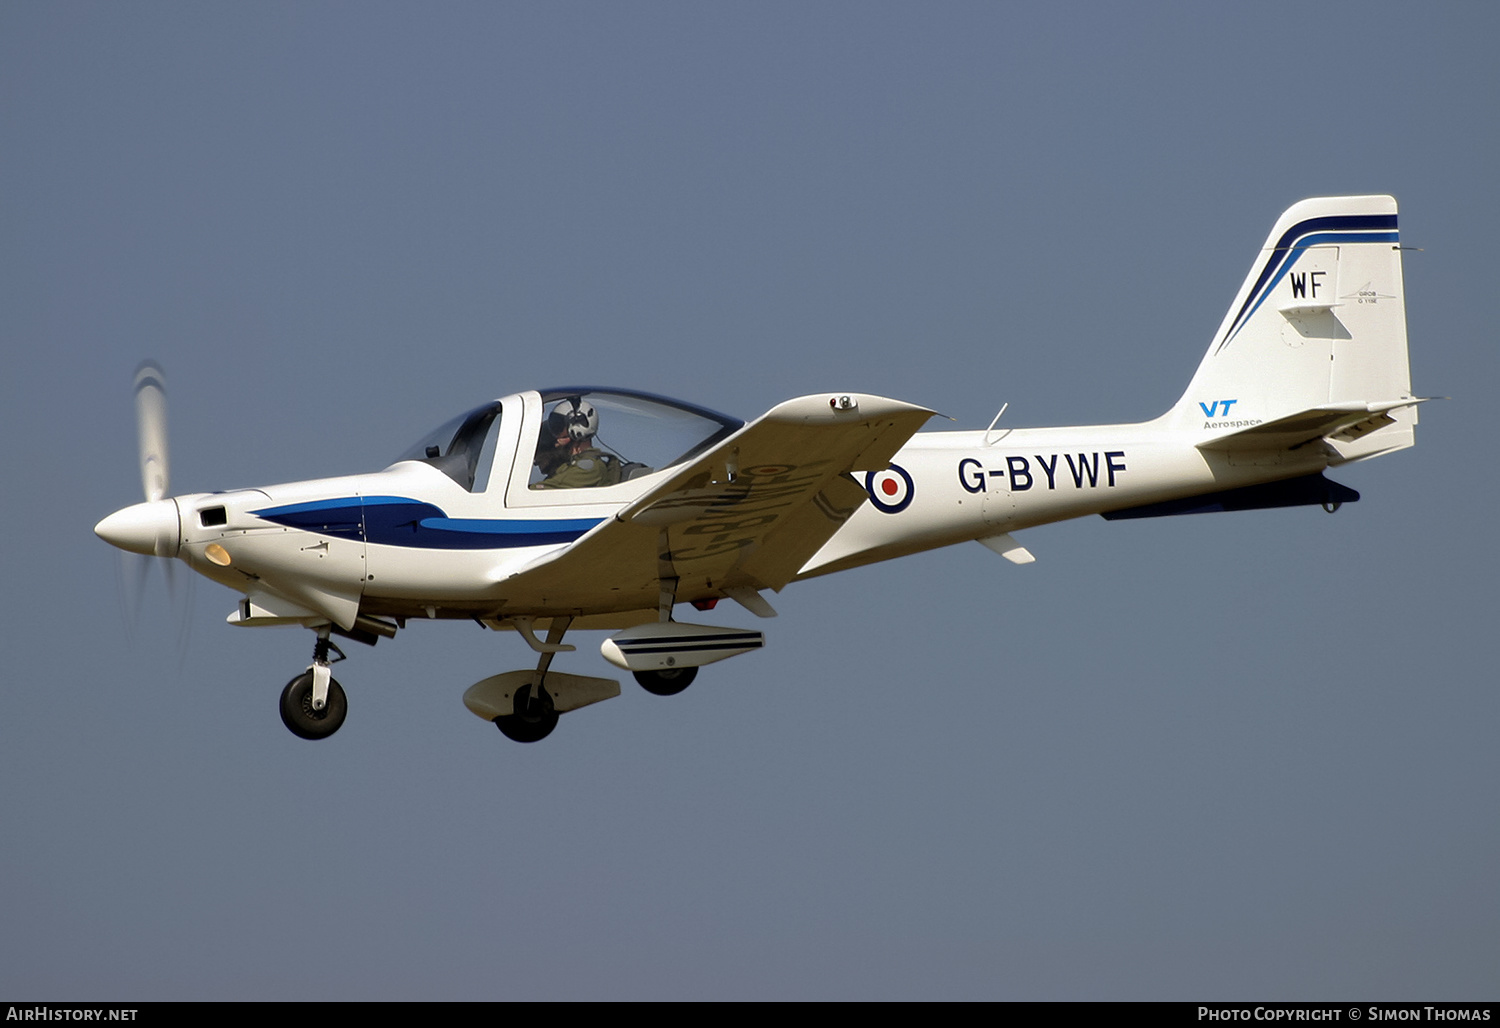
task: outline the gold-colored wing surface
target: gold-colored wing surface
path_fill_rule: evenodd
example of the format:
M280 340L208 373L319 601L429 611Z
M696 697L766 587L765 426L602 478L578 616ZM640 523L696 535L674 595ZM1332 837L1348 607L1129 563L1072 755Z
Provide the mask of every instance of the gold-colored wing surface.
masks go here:
M678 602L724 596L729 590L782 588L868 497L854 473L885 468L894 454L935 412L896 400L861 394L827 394L797 398L778 405L711 449L683 464L646 494L627 505L568 548L524 568L504 581L505 609L585 613L657 607L663 580L671 581Z

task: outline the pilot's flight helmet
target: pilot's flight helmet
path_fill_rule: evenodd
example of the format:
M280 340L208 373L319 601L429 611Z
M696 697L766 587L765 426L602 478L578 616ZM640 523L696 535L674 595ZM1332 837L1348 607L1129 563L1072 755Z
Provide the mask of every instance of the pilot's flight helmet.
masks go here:
M569 397L558 402L546 419L547 430L555 438L565 433L575 440L581 440L595 436L599 426L599 417L595 408L580 397Z

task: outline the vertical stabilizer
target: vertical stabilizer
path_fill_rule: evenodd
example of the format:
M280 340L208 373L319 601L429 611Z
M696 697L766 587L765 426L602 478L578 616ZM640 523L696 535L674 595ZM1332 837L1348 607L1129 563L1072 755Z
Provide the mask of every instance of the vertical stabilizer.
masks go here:
M1181 430L1215 436L1277 421L1305 412L1389 404L1411 398L1396 201L1390 196L1309 198L1293 206L1278 219L1216 334L1186 393L1169 414ZM1388 411L1381 426L1348 440L1330 439L1342 462L1412 445L1416 413L1414 405Z

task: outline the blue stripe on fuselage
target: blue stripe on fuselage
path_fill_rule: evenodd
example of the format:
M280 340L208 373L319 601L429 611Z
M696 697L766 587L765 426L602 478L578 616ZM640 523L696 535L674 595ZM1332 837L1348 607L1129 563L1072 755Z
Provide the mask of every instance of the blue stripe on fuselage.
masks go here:
M276 524L339 538L354 539L373 544L429 549L502 549L573 542L604 520L596 518L546 519L484 519L450 518L435 505L401 496L346 497L266 508L249 512Z

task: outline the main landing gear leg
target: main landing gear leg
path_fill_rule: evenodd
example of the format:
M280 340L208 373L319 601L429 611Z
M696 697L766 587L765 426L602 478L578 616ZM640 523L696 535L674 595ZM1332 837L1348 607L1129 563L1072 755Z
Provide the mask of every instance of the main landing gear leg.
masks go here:
M553 703L544 686L546 675L555 654L561 650L561 641L573 617L554 617L550 623L545 644L540 648L540 656L532 684L522 686L514 693L514 713L497 717L494 722L501 733L516 742L535 742L545 738L556 726L560 715L553 709Z
M343 723L347 713L347 699L341 686L331 675L331 663L346 658L341 649L330 640L330 625L318 627L312 666L290 681L281 694L280 711L284 725L296 736L311 740L327 738L336 732ZM331 660L329 656L330 650L338 656Z
M698 669L694 667L677 667L633 672L634 679L649 693L659 696L671 696L683 692L695 679ZM679 579L669 573L671 567L664 565L659 572L659 590L658 623L666 623L671 621ZM665 531L662 532L662 552L666 552Z

